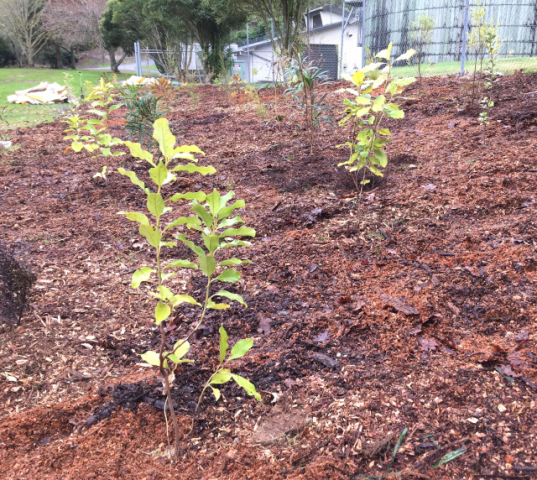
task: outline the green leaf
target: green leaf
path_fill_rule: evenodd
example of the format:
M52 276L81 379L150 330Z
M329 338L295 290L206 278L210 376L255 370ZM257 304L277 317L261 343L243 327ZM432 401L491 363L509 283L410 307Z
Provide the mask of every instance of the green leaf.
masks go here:
M210 299L207 303L207 308L218 310L223 310L229 308L230 308L230 306L226 304L220 303L216 303L211 300Z
M232 214L235 209L240 208L244 208L245 204L244 200L237 200L234 204L228 207L224 207L220 209L218 216L218 221Z
M175 295L170 298L169 302L174 308L181 304L186 303L201 306L201 304L197 302L194 298L188 295Z
M209 256L204 253L198 255L198 262L201 269L204 274L208 277L212 276L216 268L216 262L214 256L210 255Z
M171 228L181 225L186 224L192 224L197 225L201 224L200 220L196 217L180 217L166 226L163 231L166 231Z
M204 206L198 203L194 203L192 206L192 210L202 219L205 225L209 228L211 228L214 219Z
M84 148L84 144L81 142L72 142L71 147L73 150L74 151L78 153L79 152Z
M220 363L223 363L225 359L228 347L228 336L226 331L222 325L221 325L219 330L220 334Z
M382 107L385 103L386 99L384 95L380 95L374 100L372 109L374 112L378 112L382 110Z
M225 282L235 283L239 280L241 276L240 272L237 271L232 269L229 269L224 271L215 279Z
M458 449L448 453L441 458L438 462L433 465L432 466L433 469L437 468L442 465L449 462L462 455L467 451L465 447L462 447Z
M157 289L159 293L159 297L161 300L168 301L173 295L171 291L168 287L161 285L157 287Z
M164 269L169 268L185 268L198 269L198 265L194 263L186 260L175 260L164 267Z
M382 171L380 171L377 167L370 165L369 168L370 171L374 174L382 177L383 175Z
M210 383L213 384L223 384L230 380L231 378L231 373L226 369L222 369L222 370L216 373L212 378Z
M244 222L240 216L238 216L231 219L225 219L221 221L218 225L218 228L223 228L230 227L236 224L237 223L244 223Z
M149 351L145 353L140 355L143 360L147 363L154 366L160 367L160 357L158 353L154 351Z
M221 201L220 203L221 198L220 193L215 189L214 188L211 194L207 195L206 200L207 204L209 207L210 212L213 216L217 216L221 208Z
M138 178L135 172L131 171L127 171L122 168L118 168L118 172L123 175L128 177L134 185L139 186L144 192L148 194L150 190L145 187L145 183L138 179Z
M384 65L384 63L378 62L376 63L371 63L365 66L361 71L364 73L365 73L376 70L379 68Z
M149 225L140 225L139 229L139 233L144 236L147 240L149 244L155 248L159 248L160 244L161 236L160 232L157 230L155 226Z
M218 235L207 235L203 232L201 235L204 241L206 247L208 251L212 253L213 252L218 248L220 241L220 239Z
M204 201L206 197L206 193L199 191L201 192L189 192L185 194L182 194L178 193L173 195L169 200L170 201L177 201L181 199L190 200L195 200L199 202L200 202Z
M154 126L153 138L158 142L160 150L165 159L167 164L172 158L174 153L175 140L176 142L175 136L171 133L168 120L164 118L160 118L155 121Z
M355 104L360 105L370 105L371 103L371 101L367 98L364 96L357 96L355 100ZM357 71L356 73L358 73Z
M149 212L153 214L156 218L160 217L164 211L165 205L164 201L160 193L150 193L147 197L147 208Z
M199 173L205 176L209 174L213 174L216 173L216 169L211 166L206 167L202 166L198 166L193 164L188 164L184 165L177 165L171 170L175 172L178 171L186 171L190 173Z
M126 218L132 221L138 222L140 224L145 225L149 225L149 221L146 215L138 212L126 212L120 211L122 212L118 212L118 214L122 214L126 216Z
M231 374L231 376L238 385L244 389L249 396L254 396L258 401L262 401L261 395L257 392L254 385L249 381L243 377L240 376L235 374Z
M175 154L184 153L198 153L204 155L206 154L198 147L193 145L183 145L174 149L174 156Z
M390 42L389 46L385 49L375 55L375 57L381 58L386 60L389 61L391 56L392 42Z
M400 108L394 108L387 111L387 116L390 118L396 119L400 119L404 118L404 111L399 109Z
M246 307L247 307L247 305L244 300L242 296L238 294L232 293L226 290L220 290L220 291L213 295L213 297L219 296L227 298L238 302Z
M360 71L356 71L352 76L352 81L355 85L359 86L363 83L365 76L364 72Z
M190 345L188 341L180 340L175 343L173 353L177 359L181 359L187 354L190 349Z
M220 239L228 236L248 236L255 237L255 230L251 228L242 226L243 227L241 227L237 229L230 228L225 230L224 232L219 235Z
M233 258L231 259L225 260L220 263L219 266L239 265L244 264L249 264L253 262L250 260L241 260L237 258Z
M145 160L149 163L154 166L155 165L153 161L153 155L149 152L145 150L141 147L140 143L135 143L127 141L125 144L129 149L130 153L133 157L138 158Z
M155 312L155 320L157 324L161 323L164 320L169 317L169 316L171 312L170 306L164 303L160 302L156 305Z
M241 340L234 345L231 351L231 354L228 360L233 360L239 358L243 356L252 348L253 344L253 339L249 338L250 339L245 339Z
M416 54L416 51L413 49L409 49L406 53L402 54L398 57L395 59L393 63L400 61L405 61L409 60L412 56Z
M181 241L186 245L195 253L198 255L205 255L205 253L202 248L196 245L191 241L187 240L185 236L182 234L178 234L176 238Z
M220 399L221 395L220 390L211 386L210 387L212 390L215 397L215 401L218 401Z
M233 247L244 246L249 246L252 244L249 242L238 240L234 240L230 242L224 242L220 243L220 245L219 249L229 248Z
M378 132L381 135L391 136L392 135L390 130L387 128L383 128L385 129L379 129Z
M380 165L384 168L387 166L388 159L386 153L381 148L373 147L373 151Z
M157 186L162 186L168 177L168 170L165 164L161 160L156 167L150 169L149 172L150 177L154 182Z
M131 284L132 288L138 288L142 282L148 281L150 279L151 273L157 271L149 267L143 267L140 269L135 271L132 277L132 282Z

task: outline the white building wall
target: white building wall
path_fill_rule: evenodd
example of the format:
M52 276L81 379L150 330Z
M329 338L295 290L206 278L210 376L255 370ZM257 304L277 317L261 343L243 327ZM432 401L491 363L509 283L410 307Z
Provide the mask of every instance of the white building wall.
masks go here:
M342 73L352 74L353 72L362 68L362 48L357 46L358 32L358 24L351 24L347 26L344 34L343 49L343 64ZM317 33L310 33L310 44L338 45L338 55L341 55L341 26L332 29L328 29Z
M328 12L326 11L322 11L321 13L321 17L323 26L326 26L333 23L341 22L342 16L335 13Z

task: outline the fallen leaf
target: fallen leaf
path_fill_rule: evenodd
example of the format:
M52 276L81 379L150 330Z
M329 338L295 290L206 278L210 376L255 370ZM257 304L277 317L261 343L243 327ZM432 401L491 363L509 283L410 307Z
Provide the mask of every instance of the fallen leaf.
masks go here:
M422 337L419 337L418 340L422 350L427 351L431 350L435 350L438 345L438 344L435 340L431 339L426 339Z
M391 306L400 312L406 315L419 315L419 311L412 307L408 305L404 299L385 294L380 296L380 299L385 303Z
M508 454L507 454L505 458L505 462L508 464L513 464L514 462L514 457Z
M507 409L504 405L500 404L498 405L498 409L500 413L504 413Z
M316 342L323 342L329 339L330 337L329 332L330 331L326 330L325 331L314 337L313 336L313 341Z
M259 323L258 333L263 333L264 335L268 335L272 332L271 331L270 319L266 317L263 313L259 312L257 316Z

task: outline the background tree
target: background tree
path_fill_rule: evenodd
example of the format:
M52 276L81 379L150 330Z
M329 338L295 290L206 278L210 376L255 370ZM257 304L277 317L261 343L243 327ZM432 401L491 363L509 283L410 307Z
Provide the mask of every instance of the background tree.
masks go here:
M76 52L85 49L95 48L102 43L99 28L99 23L106 5L105 0L50 0L46 6L44 14L43 27L49 34L49 42L54 46L56 53L56 67L61 69L62 63L61 47L69 53L71 68L76 69Z
M412 32L409 34L412 41L412 46L416 53L416 57L418 68L418 74L421 82L422 77L421 70L421 65L425 58L427 46L431 44L434 31L435 23L434 19L424 14L412 22Z
M128 54L132 54L134 47L134 42L143 39L143 26L146 20L143 15L143 2L138 0L126 0L121 2L117 0L110 0L103 14L99 27L104 47L109 52L111 71L115 73L119 73L119 67ZM115 53L120 47L123 51L121 58L116 60Z
M0 0L0 25L5 33L20 50L20 55L24 58L19 60L21 65L24 59L28 66L33 67L35 55L41 50L47 41L48 37L48 32L42 28L46 4L48 0Z
M294 49L297 45L299 34L303 27L303 16L309 4L309 0L239 0L245 5L254 13L258 15L262 20L269 35L274 48L282 55L292 57ZM272 35L271 26L271 21L274 28L274 35Z

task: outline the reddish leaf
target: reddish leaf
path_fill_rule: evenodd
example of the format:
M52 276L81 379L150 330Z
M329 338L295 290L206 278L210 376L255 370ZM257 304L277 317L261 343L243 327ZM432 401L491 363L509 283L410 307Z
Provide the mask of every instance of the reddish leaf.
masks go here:
M431 350L435 350L438 345L438 344L435 340L431 339L426 339L422 337L419 337L418 340L422 350L427 351Z

